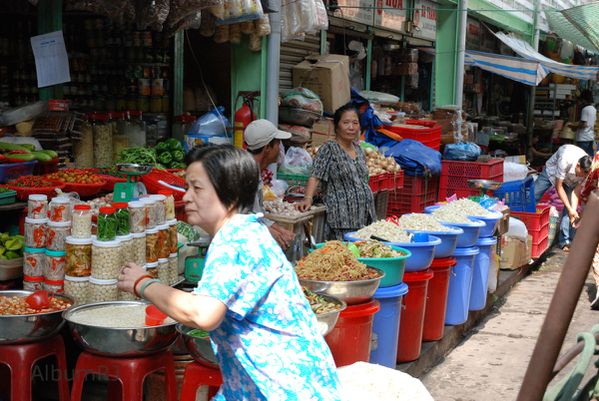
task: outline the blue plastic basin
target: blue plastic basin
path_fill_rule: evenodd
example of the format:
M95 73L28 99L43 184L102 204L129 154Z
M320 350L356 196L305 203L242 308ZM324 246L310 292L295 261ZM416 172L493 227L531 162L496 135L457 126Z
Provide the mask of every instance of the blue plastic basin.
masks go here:
M424 212L430 214L435 210L441 207L441 205L432 205L424 208Z
M445 324L450 325L458 325L463 323L467 320L468 316L470 301L474 261L479 252L479 248L475 247L457 248L453 256L457 260L450 278L446 311Z
M494 251L497 240L494 236L489 238L481 238L478 240L476 245L480 251L475 257L473 268L473 273L471 291L469 306L469 310L474 311L481 310L486 306L488 283L489 271L491 258L495 255Z
M479 234L479 238L488 237L492 237L495 232L495 229L499 221L503 216L503 214L499 212L494 212L488 211L494 215L489 217L481 216L469 216L471 217L484 222L485 226L481 228Z
M461 228L457 227L449 227L452 231L429 231L407 230L407 231L415 233L420 232L428 234L439 238L442 242L435 249L435 258L444 258L452 256L456 248L459 236L465 232Z
M458 248L466 248L470 247L475 246L477 240L478 240L481 229L486 226L485 222L469 217L472 223L465 223L443 222L441 223L450 227L457 227L463 229L463 234L458 236L457 245Z

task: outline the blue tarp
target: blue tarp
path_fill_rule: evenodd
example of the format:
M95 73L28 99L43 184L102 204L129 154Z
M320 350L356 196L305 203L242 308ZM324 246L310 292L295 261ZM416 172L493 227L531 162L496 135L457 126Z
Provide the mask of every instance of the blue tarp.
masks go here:
M441 154L437 151L424 145L420 142L409 139L404 139L399 142L391 140L394 144L389 144L382 147L384 151L385 156L393 156L398 163L407 175L416 176L431 176L440 175L441 171Z

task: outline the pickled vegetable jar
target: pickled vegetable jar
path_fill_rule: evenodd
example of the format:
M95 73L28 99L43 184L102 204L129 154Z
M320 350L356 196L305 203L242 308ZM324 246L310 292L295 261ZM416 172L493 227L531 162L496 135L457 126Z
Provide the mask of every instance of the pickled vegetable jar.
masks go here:
M35 291L42 290L43 288L43 283L44 279L42 276L38 277L36 277L24 276L23 285L23 289L27 291Z
M28 217L32 219L46 219L48 212L48 205L47 196L42 194L33 194L28 196Z
M50 250L61 251L65 251L65 244L66 238L70 235L71 231L71 223L67 221L68 222L55 222L49 221L46 232L46 248Z
M25 219L24 231L25 235L25 246L33 248L44 248L46 244L46 226L49 219L35 219L27 217Z
M70 222L71 218L70 201L67 197L56 197L50 202L49 207L49 214L50 222Z
M146 236L145 232L143 233L138 233L132 234L133 239L132 240L132 252L133 262L139 266L143 266L147 263L146 258Z
M64 291L64 280L51 280L47 278L45 278L43 284L43 289L49 292L54 293L63 293Z
M152 263L157 262L158 258L158 234L159 230L156 228L146 230L146 263Z
M168 220L172 220L176 218L175 203L174 199L173 192L169 190L162 190L158 193L166 197L165 203L166 207L166 219Z
M91 275L92 259L92 239L90 238L86 239L71 237L66 238L66 257L65 274L74 277L83 277Z
M149 197L145 198L142 198L140 201L144 203L145 207L146 229L152 229L156 227L157 226L156 219L156 215L154 211L154 205L155 201Z
M46 248L35 248L25 247L23 251L23 275L31 277L43 277L44 275L46 259Z
M169 229L169 241L170 253L177 253L178 249L178 241L177 220L175 219L168 221Z
M97 239L100 241L111 241L115 240L117 233L117 229L118 223L117 218L115 214L115 209L111 207L104 206L99 209L98 221L97 226Z
M146 264L146 268L147 274L151 275L154 278L158 278L158 270L157 272L158 266L158 262L152 262Z
M128 235L130 232L130 213L128 208L128 204L125 202L117 202L112 205L116 210L115 214L117 222L117 235L121 236L124 235Z
M116 279L120 273L122 267L121 250L121 242L117 240L111 241L102 241L95 239L92 244L92 260L91 275L96 278L101 279Z
M179 279L178 264L178 253L174 253L169 256L169 284L172 285L176 283Z
M76 304L83 304L88 302L89 277L74 277L65 275L64 282L64 293L69 296L73 298Z
M150 199L154 200L153 209L153 213L154 211L156 225L159 226L165 224L166 220L166 196L162 195L150 195Z
M88 299L88 303L107 301L111 301L118 300L118 294L117 281L116 279L108 280L99 279L92 277L89 278Z
M157 226L158 230L158 258L162 258L167 259L171 252L170 249L170 233L168 224Z
M72 230L71 235L75 238L85 238L83 239L91 238L92 222L92 213L90 205L84 204L79 204L74 206L72 216Z
M58 251L46 250L46 262L44 265L44 273L45 279L54 280L63 280L65 275L66 255L66 251Z
M137 201L133 201L128 204L129 209L130 227L130 233L145 233L146 227L146 207L144 202Z

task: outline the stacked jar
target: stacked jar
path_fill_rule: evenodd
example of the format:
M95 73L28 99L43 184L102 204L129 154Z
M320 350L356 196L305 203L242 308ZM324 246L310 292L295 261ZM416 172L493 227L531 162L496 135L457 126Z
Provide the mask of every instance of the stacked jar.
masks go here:
M45 248L37 248L25 247L23 253L23 276L24 274L23 286L24 290L36 291L43 288L45 266L46 262Z
M44 264L44 289L51 292L63 292L66 260L66 252L63 250L51 250L47 249L45 253L46 260Z
M167 197L164 195L159 194L157 195L151 195L149 198L154 201L152 209L154 214L154 219L156 223L156 226L164 225L166 222L166 211L167 207L166 203Z
M160 195L164 195L166 199L165 198L166 212L166 219L170 221L171 220L176 219L175 203L173 193L171 190L162 190L158 192Z
M23 254L23 271L24 275L23 286L24 289L33 291L42 289L44 280L44 266L46 262L45 252L46 240L46 232L48 220L48 205L47 196L42 194L33 194L28 196L28 212L24 226L25 246Z
M162 283L166 285L170 285L169 259L167 258L159 258L157 264L158 262L157 271L157 277Z
M65 294L70 296L74 299L76 304L88 303L89 282L92 265L92 239L90 234L90 238L85 238L67 237L66 242L66 261L65 266L64 289Z
M122 266L121 241L117 239L117 235L119 228L119 219L115 207L104 206L100 208L97 223L97 233L96 237L92 242L92 260L91 275L89 283L89 302L110 301L118 300L117 278L120 273Z
M179 280L178 256L178 254L177 253L173 253L169 255L169 284L172 285L176 284Z
M170 240L171 240L170 235L169 224L164 224L157 227L158 231L158 242L157 244L158 248L157 253L159 258L167 259L171 253L171 249Z
M119 202L112 205L116 210L115 214L117 222L117 239L120 243L121 267L126 263L130 262L134 262L133 257L133 236L130 232L131 228L131 214L127 202ZM131 293L118 290L118 300L132 300L136 299L135 295ZM145 263L139 266L144 266Z
M178 251L178 239L177 220L173 219L168 221L169 233L169 241L170 253L177 253Z

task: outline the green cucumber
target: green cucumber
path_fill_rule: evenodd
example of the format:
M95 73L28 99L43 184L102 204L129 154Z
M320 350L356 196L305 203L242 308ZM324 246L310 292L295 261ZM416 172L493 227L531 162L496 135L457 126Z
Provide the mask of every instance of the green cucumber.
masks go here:
M30 153L26 154L10 154L6 155L7 158L12 159L16 159L24 161L32 161L36 159L36 157L34 154Z
M10 143L2 142L0 140L0 152L5 151L19 150L30 151L27 148L21 145L14 144Z
M46 149L39 151L47 154L53 158L54 158L58 157L58 153L56 151L47 149Z
M52 160L52 156L51 156L45 152L37 151L32 152L32 153L35 157L35 159L41 162L45 162L50 161Z

